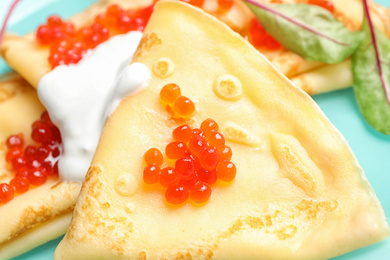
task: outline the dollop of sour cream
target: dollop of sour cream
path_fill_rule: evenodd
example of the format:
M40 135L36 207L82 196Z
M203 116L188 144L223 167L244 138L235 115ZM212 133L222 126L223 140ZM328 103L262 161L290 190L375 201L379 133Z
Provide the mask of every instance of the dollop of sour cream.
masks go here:
M59 66L44 76L40 81L38 87L38 95L41 101L48 111L53 122L60 130L63 143L63 153L59 161L59 173L61 179L71 181L83 181L94 154L106 119L123 98L144 88L150 79L150 71L146 66L140 63L129 64L142 36L142 32L130 32L130 33L116 36L101 44L86 54L80 62L76 64Z

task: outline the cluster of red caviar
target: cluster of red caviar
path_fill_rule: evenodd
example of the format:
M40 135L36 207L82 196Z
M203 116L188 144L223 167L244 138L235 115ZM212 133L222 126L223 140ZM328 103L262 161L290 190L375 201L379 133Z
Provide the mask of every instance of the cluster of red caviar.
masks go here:
M250 21L249 30L249 40L252 45L257 48L265 48L271 50L277 50L281 48L282 47L280 43L276 40L268 33L267 33L265 29L259 21L255 18L254 18Z
M182 95L181 96L181 91L179 86L177 84L173 83L169 83L164 86L160 92L160 97L163 102L167 105L169 109L173 111L177 116L182 117L188 117L192 115L195 110L195 105L192 100Z
M219 132L219 126L214 120L209 118L203 121L200 127L192 129L189 125L182 125L174 129L172 135L174 140L167 145L165 149L165 154L167 158L174 161L174 167L169 166L162 168L164 161L161 151L156 148L151 148L144 154L144 158L147 165L144 170L143 175L144 182L148 184L160 183L163 187L167 188L165 194L167 202L178 205L184 203L188 198L197 203L204 203L210 198L212 190L211 186L219 179L225 182L230 182L236 177L236 167L230 160L232 156L232 151L230 147L225 144L224 136Z
M316 5L328 10L329 11L332 13L334 12L334 7L333 3L327 0L309 0L308 3L309 4Z
M30 185L38 186L44 184L49 176L58 176L58 163L56 162L61 153L60 149L62 141L60 133L58 129L51 121L47 112L46 111L42 113L41 118L32 124L31 138L38 144L36 146L30 145L25 146L25 143L23 134L11 135L6 141L6 145L8 149L6 156L6 160L15 174L15 177L8 183L0 183L0 203L6 203L14 198L15 193L25 193L30 187Z
M37 40L41 45L45 45L50 47L49 61L53 68L62 64L73 64L78 62L84 55L88 49L92 49L101 43L107 40L112 36L119 34L126 33L130 31L143 31L146 24L153 10L154 5L136 10L125 10L117 5L112 5L107 8L106 12L96 16L93 23L89 26L85 26L77 30L72 23L64 21L59 17L55 15L49 17L44 25L39 26L36 33Z

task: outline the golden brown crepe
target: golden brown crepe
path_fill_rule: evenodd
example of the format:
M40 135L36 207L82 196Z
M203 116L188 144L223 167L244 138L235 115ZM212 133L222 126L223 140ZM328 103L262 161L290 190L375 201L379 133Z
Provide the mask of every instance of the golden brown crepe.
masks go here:
M345 140L306 93L295 87L246 41L213 17L182 2L158 2L133 61L143 63L152 71L148 88L124 99L107 121L95 155L80 194L69 229L55 252L55 259L251 259L327 259L379 241L387 237L390 231L382 208L356 159ZM180 86L183 94L195 102L196 110L193 116L185 122L195 127L208 117L215 119L233 152L232 160L237 166L237 178L228 185L220 183L214 186L211 200L203 205L195 205L190 202L178 207L170 206L165 202L162 189L157 185L150 187L142 182L143 155L151 146L162 150L172 139L172 130L184 122L173 119L160 102L159 93L163 85L174 82Z
M350 62L346 61L339 64L330 65L319 62L307 61L298 55L290 51L283 49L276 51L272 51L265 49L259 49L275 66L298 86L311 95L347 87L352 85L352 77L350 67ZM50 70L50 66L47 60L48 56L48 49L40 47L35 40L35 34L31 34L23 37L18 37L10 34L6 37L2 46L0 52L10 66L20 73L29 83L36 87L41 77ZM217 0L206 0L203 7L208 12L224 22L237 32L244 34L247 29L249 22L254 16L246 5L240 1L236 1L233 7L226 13L222 13L218 12ZM335 6L335 16L347 26L350 30L359 30L363 19L362 2L359 0L330 0ZM71 19L78 27L92 22L95 15L104 11L110 4L117 3L126 8L134 8L148 5L153 1L120 0L102 0ZM370 9L376 26L390 37L390 9L387 8L370 1ZM285 3L304 3L308 0L284 0ZM267 0L257 0L261 2L270 2Z
M75 204L81 185L80 183L75 183L61 182L55 179L49 179L44 185L31 189L25 193L17 196L8 203L0 205L0 214L1 218L0 227L0 259L9 259L13 257L60 236L64 234L70 222L71 217L71 213ZM39 119L40 115L44 109L39 101L35 90L25 81L19 76L14 73L1 78L0 84L0 183L4 182L8 183L14 176L5 160L6 148L5 142L9 135L23 133L27 143L32 144L33 142L30 137L31 125L35 120Z

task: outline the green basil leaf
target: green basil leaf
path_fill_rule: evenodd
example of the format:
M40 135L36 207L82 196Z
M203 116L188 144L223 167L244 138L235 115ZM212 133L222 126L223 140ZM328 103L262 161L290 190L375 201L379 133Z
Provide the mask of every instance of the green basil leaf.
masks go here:
M358 103L363 115L369 124L379 131L390 136L390 48L390 40L382 33L373 26L367 7L366 17L361 30L366 32L366 37L352 57L352 69L354 84L354 90Z
M267 32L271 35L286 48L302 56L307 60L320 61L331 64L341 62L353 54L359 45L364 36L361 32L352 32L347 29L344 24L340 22L327 10L318 6L303 4L281 4L267 5L256 2L252 0L245 0L245 2L254 13Z

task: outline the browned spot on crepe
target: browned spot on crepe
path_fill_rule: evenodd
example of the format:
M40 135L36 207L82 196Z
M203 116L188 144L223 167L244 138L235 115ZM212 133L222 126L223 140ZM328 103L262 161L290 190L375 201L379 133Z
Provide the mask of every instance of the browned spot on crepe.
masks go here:
M59 182L49 189L52 191L46 195L43 199L28 207L24 210L21 216L12 231L10 237L6 238L5 241L13 238L34 227L39 224L43 223L55 217L72 211L74 207L76 201L72 198L74 194L74 189L78 190L80 183L69 183ZM58 206L51 202L59 199L59 194L61 194L61 198L68 202L63 204L62 207L56 207Z
M277 230L273 233L279 238L277 239L284 240L289 239L293 237L297 232L298 229L297 228L295 225L290 224L290 225L285 226L280 229Z
M156 45L158 45L162 43L162 41L158 36L156 33L153 32L145 35L144 35L140 42L139 46L137 50L134 55L134 60L135 60L141 56L144 52L149 51Z
M336 200L332 201L316 201L303 199L300 203L295 206L301 213L306 215L306 219L312 219L316 218L322 213L329 213L333 211L338 207L338 203Z

